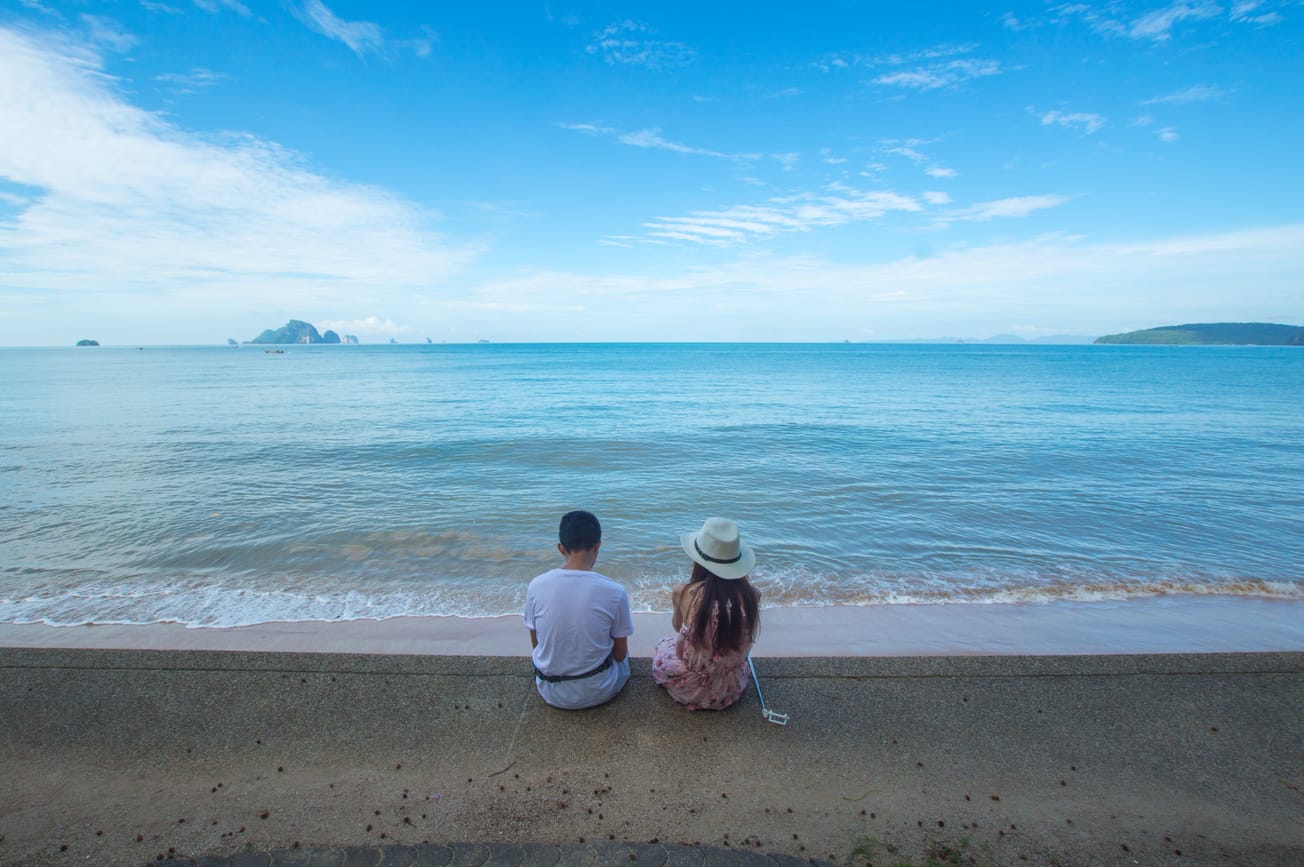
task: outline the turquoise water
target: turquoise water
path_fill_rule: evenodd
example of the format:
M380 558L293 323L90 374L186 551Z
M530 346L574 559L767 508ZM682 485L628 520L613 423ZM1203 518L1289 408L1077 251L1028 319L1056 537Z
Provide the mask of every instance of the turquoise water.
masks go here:
M437 345L293 347L276 356L255 347L0 349L0 622L178 622L202 626L439 614L488 615L519 611L528 578L554 563L555 521L568 508L591 508L604 522L603 570L630 588L636 609L665 610L669 588L687 573L676 539L713 513L735 518L760 555L755 577L769 605L1096 600L1188 592L1304 599L1304 351L1287 348L906 345Z

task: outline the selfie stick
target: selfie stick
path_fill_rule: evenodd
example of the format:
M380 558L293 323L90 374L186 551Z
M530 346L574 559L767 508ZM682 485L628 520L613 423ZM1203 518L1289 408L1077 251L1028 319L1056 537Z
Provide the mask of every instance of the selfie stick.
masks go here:
M770 722L779 725L787 726L789 719L788 714L775 711L768 708L765 703L754 665L749 654L747 658L748 663L761 705L762 713L765 719Z

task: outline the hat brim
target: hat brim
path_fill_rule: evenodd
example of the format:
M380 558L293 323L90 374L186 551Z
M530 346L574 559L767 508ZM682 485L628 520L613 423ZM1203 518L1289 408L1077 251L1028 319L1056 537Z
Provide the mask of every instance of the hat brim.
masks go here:
M732 563L721 563L708 560L697 551L695 543L699 532L690 532L681 535L681 546L689 558L722 579L733 580L748 577L755 565L755 555L752 549L745 543L739 541L740 553L739 559Z

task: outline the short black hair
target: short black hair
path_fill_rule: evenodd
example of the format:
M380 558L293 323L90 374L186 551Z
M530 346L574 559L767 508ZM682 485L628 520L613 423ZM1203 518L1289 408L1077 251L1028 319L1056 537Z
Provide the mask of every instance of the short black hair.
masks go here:
M596 516L590 512L581 510L567 512L561 519L558 532L559 541L564 551L592 550L601 540L601 526Z

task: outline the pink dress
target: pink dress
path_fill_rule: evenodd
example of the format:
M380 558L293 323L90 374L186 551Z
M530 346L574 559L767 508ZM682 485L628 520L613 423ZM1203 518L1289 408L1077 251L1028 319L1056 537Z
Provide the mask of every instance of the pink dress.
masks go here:
M749 678L747 655L750 644L740 650L717 653L711 648L699 648L689 639L690 625L685 622L677 635L664 638L657 644L653 656L652 671L655 682L666 689L670 696L690 710L719 710L729 707L745 692ZM716 617L712 617L712 627L714 631Z

